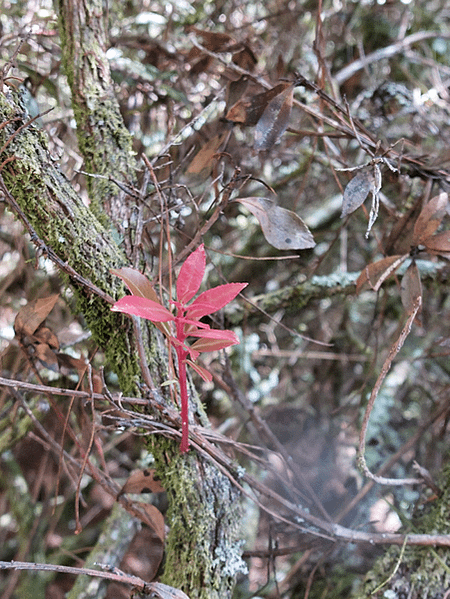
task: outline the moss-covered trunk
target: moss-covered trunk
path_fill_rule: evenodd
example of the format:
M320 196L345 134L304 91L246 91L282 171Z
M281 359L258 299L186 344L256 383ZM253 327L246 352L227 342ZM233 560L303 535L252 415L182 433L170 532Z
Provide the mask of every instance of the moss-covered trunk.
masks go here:
M0 92L0 164L6 160L1 173L6 188L17 205L15 210L37 234L39 240L34 239L41 251L53 251L66 269L66 276L77 297L77 310L83 314L95 341L105 350L109 365L118 375L122 391L127 395L138 395L143 383L130 319L111 311L104 295L116 299L124 292L120 281L109 273L110 269L128 265L133 243L130 202L109 177L120 178L123 183L135 184L135 166L131 150L131 139L123 124L114 94L105 52L106 38L103 5L96 0L89 2L61 0L59 7L64 61L72 91L80 148L85 158L86 170L103 175L103 179L93 178L90 185L91 209L85 206L48 152L45 133L32 125L18 130L27 120L27 115L18 103L18 96L5 85ZM164 582L184 590L191 598L225 599L231 595L235 574L242 566L238 536L239 512L238 494L227 477L211 464L191 451L187 456L180 456L176 442L152 440L152 449L168 494L170 506L168 520L170 528ZM149 368L155 384L160 384L167 370L161 344L153 344L148 351ZM110 218L117 229L128 232L124 249L118 247L109 230ZM201 405L193 389L193 413L201 413ZM147 328L144 339L154 339L155 331ZM103 291L103 298L97 294L91 284Z

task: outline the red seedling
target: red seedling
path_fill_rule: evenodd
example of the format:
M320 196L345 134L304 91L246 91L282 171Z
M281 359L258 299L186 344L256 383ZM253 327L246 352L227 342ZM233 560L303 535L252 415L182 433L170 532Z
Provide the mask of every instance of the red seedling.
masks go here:
M128 268L111 271L124 281L132 294L121 298L112 306L112 310L144 318L153 322L166 335L176 352L178 360L178 377L180 386L182 431L182 438L180 450L183 454L189 447L188 432L188 399L186 365L187 363L206 381L212 381L212 375L204 368L195 363L200 353L217 350L239 343L239 339L233 331L211 329L209 325L200 321L202 317L209 315L219 310L231 301L246 287L247 283L232 283L219 286L201 293L195 300L191 301L198 292L205 272L206 264L204 245L202 243L186 260L180 270L176 284L177 299L170 302L176 307L175 315L160 303L150 283L146 277L133 269ZM189 337L197 338L191 345L186 342ZM159 323L173 323L172 327Z

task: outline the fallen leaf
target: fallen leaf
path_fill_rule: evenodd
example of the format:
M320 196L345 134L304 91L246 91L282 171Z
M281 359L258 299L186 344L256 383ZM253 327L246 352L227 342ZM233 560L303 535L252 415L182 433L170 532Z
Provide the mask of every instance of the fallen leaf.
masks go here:
M131 474L117 496L120 496L126 493L157 493L164 492L165 490L155 475L155 469L145 469L131 473Z
M58 293L44 298L32 301L20 309L15 319L14 326L15 331L18 336L32 336L38 328L44 321L53 308L59 296Z
M245 206L258 220L266 240L274 247L281 250L307 249L315 247L315 241L309 229L300 217L295 213L289 210L277 206L273 200L257 197L250 197L234 200Z
M375 181L373 172L369 170L360 170L350 181L347 185L344 191L341 218L343 218L353 212L363 204L368 195L374 188L374 181Z

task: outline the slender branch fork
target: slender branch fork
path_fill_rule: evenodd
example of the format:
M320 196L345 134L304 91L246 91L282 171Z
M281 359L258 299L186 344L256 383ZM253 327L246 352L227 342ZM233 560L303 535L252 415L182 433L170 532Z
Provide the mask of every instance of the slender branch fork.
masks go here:
M260 508L273 517L313 536L324 538L333 542L346 542L375 545L395 544L401 546L405 541L409 545L432 546L443 546L450 547L450 535L379 533L356 531L330 521L313 516L307 510L283 497L247 473L231 458L216 445L220 444L230 447L236 451L248 453L248 448L204 427L193 425L191 429L191 445L196 451L214 462L221 471L242 491L254 501ZM147 415L133 412L124 408L124 404L137 405L148 405L148 400L94 393L55 388L43 385L36 385L16 380L11 380L0 377L0 385L23 391L66 395L109 402L127 418L120 421L121 425L141 429L145 428L155 434L162 434L177 438L180 438L180 415L174 410L170 410L170 424L162 425ZM271 510L259 500L257 496L265 497L287 510L291 517L280 515L279 510ZM167 407L156 402L154 407L164 411L167 419ZM252 495L244 488L243 483L252 489Z
M93 577L101 578L129 585L150 596L160 599L188 599L187 595L180 590L161 583L149 583L134 575L128 574L117 568L112 568L107 565L98 564L99 570L42 563L26 562L17 562L13 561L9 562L0 561L0 570L9 569L35 571L45 571L58 572L77 575L85 575Z

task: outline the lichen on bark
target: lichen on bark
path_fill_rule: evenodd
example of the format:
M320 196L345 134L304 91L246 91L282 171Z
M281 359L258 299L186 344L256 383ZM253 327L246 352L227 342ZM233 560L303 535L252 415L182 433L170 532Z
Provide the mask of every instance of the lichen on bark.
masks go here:
M182 457L173 442L167 441L164 448L159 442L156 465L163 485L176 490L170 494L168 516L170 530L167 541L167 554L164 574L162 582L183 590L193 599L226 599L231 596L236 574L246 571L246 565L241 556L243 543L239 540L241 508L238 491L229 480L210 462L196 456L192 452Z
M27 220L42 241L79 274L114 298L123 294L123 287L118 279L110 274L110 268L119 268L127 263L125 257L108 232L83 203L59 169L47 148L43 134L31 125L19 132L8 144L0 158L0 162L14 156L14 160L4 167L2 176L8 189L23 212ZM87 324L98 344L104 348L110 364L121 364L118 374L124 393L135 395L138 391L139 364L132 349L132 339L129 320L111 311L105 301L88 292L84 287L66 278L75 292L77 310L83 314ZM0 120L6 124L0 131L0 146L4 145L26 121L26 117L15 102L17 98L12 90L0 95ZM125 335L117 335L117 330L123 330Z
M117 176L127 183L134 184L135 164L131 149L131 139L122 122L110 79L104 44L103 4L97 1L59 0L60 26L64 60L72 93L78 133L86 170L104 178L90 178L91 209L86 207L61 172L46 147L45 135L33 126L25 127L4 149L0 162L15 156L5 167L2 174L8 189L43 243L82 276L115 299L124 293L120 280L109 273L110 269L130 265L125 253L133 248L132 234L127 237L128 245L120 249L109 232L111 219L119 232L132 233L132 204L110 179ZM225 599L231 596L235 575L243 566L239 536L239 494L224 473L192 451L188 456L180 456L177 443L157 438L151 447L160 468L171 506L168 514L169 533L164 581L183 589L192 598ZM66 277L77 297L77 310L83 314L95 341L104 349L111 369L118 374L121 389L125 395L140 395L143 382L129 318L111 312L108 304L74 280ZM9 123L0 130L0 148L25 123L26 117L18 106L13 91L5 95L0 92L0 119ZM153 341L154 327L143 328L144 342L148 343L147 353L151 374L157 387L167 378L166 354ZM191 400L195 414L201 413L201 403L193 389Z

